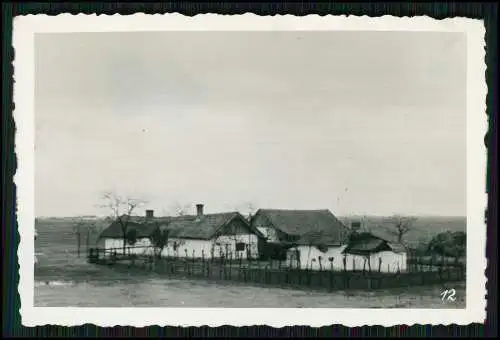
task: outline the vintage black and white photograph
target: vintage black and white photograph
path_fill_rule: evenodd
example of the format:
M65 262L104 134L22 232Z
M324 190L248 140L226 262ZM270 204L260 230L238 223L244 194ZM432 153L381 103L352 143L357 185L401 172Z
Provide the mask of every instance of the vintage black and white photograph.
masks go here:
M336 318L346 310L402 310L425 314L424 310L480 311L484 300L470 300L470 294L484 298L484 199L470 196L484 193L483 178L470 180L471 174L484 174L482 139L481 120L487 118L474 103L484 104L484 82L471 86L471 81L484 78L484 65L476 62L471 70L470 40L466 25L444 26L433 29L326 29L173 29L87 30L34 32L31 43L32 81L32 224L20 226L30 261L33 309L48 307L120 310L136 308L184 308L263 309L336 309ZM484 56L481 44L475 46L475 54ZM481 33L481 24L475 24L472 31ZM96 19L103 24L112 17Z

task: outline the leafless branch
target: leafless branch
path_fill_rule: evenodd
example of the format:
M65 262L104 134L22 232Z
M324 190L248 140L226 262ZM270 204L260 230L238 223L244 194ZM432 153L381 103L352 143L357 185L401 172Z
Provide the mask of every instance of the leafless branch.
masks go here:
M405 235L413 228L413 223L417 220L413 217L408 217L397 215L393 215L389 221L390 225L385 227L386 230L397 237L397 242L402 243Z
M146 203L144 200L130 197L123 197L112 192L106 192L101 195L101 202L100 207L108 209L110 212L110 218L115 221L119 223L122 230L123 238L124 241L123 246L123 251L125 254L125 241L127 237L128 226L130 221L131 217L136 209Z

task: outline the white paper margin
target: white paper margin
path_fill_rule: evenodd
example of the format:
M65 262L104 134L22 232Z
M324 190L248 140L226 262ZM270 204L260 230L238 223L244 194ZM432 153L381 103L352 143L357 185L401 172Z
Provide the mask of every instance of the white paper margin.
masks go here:
M384 17L324 16L312 15L297 17L291 15L277 16L260 16L249 14L228 16L209 14L187 17L177 13L161 15L136 14L127 16L79 15L62 14L57 16L31 15L15 18L13 25L13 45L15 49L14 72L15 77L14 92L16 133L15 148L18 159L18 168L14 178L17 189L19 232L21 236L18 252L20 271L19 293L21 298L21 309L22 325L29 326L50 324L65 326L71 326L89 323L101 326L127 325L140 327L149 325L194 326L206 325L211 326L229 325L240 326L263 325L278 327L294 325L307 325L315 327L334 324L349 326L375 325L390 326L402 324L457 324L462 325L474 322L483 323L486 317L486 259L485 255L486 235L484 212L487 205L486 182L486 169L487 159L484 138L487 128L486 103L487 86L485 80L485 30L483 21L463 18L437 20L427 17ZM217 30L284 30L380 30L464 32L467 36L467 254L467 267L466 308L453 310L447 309L425 309L277 308L78 308L66 307L58 308L34 307L34 98L34 33L47 32L163 31L164 30L194 31Z

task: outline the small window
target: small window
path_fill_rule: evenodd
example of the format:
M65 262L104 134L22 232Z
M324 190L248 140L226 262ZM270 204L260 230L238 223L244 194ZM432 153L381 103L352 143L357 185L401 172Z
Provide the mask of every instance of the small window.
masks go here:
M239 242L240 243L236 243L236 251L244 251L245 249L245 243Z

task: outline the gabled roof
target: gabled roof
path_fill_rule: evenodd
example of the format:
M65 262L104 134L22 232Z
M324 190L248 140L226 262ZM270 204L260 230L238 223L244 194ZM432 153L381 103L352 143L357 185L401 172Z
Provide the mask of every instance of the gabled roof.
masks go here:
M344 250L343 253L362 254L366 254L373 253L386 250L390 250L396 252L400 252L404 250L401 247L395 244L391 244L386 240L383 239L368 232L362 232L364 233L355 234L351 235L348 245Z
M272 225L275 228L286 234L300 237L298 244L337 244L345 241L349 231L347 227L342 224L328 209L320 210L295 210L273 209L259 209L256 213L254 218L262 214Z
M402 253L407 252L407 247L405 245L398 243L388 243L389 246L393 252L398 253Z
M214 237L220 229L236 219L240 220L249 230L251 232L255 234L259 237L264 237L257 229L250 226L245 218L239 212L229 212L227 213L205 214L199 218L196 216L184 216L172 218L172 220L163 227L169 231L169 237L177 238L198 239L210 239Z
M199 239L211 239L223 227L235 219L240 219L245 226L252 232L259 237L264 237L256 228L249 226L245 218L237 212L230 212L228 213L206 214L199 218L197 216L189 215L174 217L160 217L146 218L138 216L123 217L122 221L126 221L127 231L135 229L137 238L143 238L150 237L158 227L161 230L168 230L169 237L176 238ZM118 220L113 222L101 233L100 238L123 238L122 226Z
M132 231L130 230L135 230L137 238L143 238L150 237L156 229L157 225L150 223L141 223L131 220L124 223L127 232ZM118 220L111 223L107 228L103 230L99 237L100 238L123 238L122 224Z

